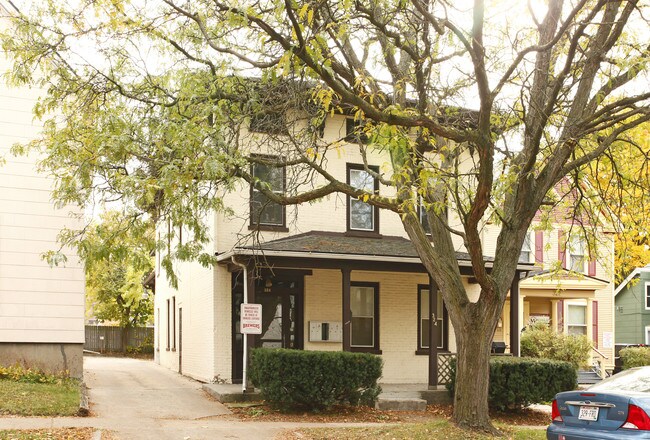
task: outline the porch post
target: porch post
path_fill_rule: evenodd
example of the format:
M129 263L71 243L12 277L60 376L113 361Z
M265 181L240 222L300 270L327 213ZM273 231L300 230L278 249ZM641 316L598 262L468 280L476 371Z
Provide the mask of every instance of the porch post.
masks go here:
M344 351L351 351L351 312L350 289L350 280L351 270L348 268L342 268L342 311L343 333L342 331L343 342L342 346Z
M554 330L557 334L558 330L558 300L551 300L551 307L550 328Z
M519 297L519 279L520 275L517 271L516 273L510 289L510 353L514 356L519 356L520 329L519 308L520 304Z
M247 277L245 281L247 284L247 303L256 303L254 267L249 266L247 268ZM250 355L253 348L255 348L257 335L249 334L244 336L246 336L247 353L245 369L250 372ZM248 374L246 377L246 392L254 392L254 387Z
M438 336L441 330L437 324L437 307L438 289L432 277L429 275L429 324L429 357L428 362L429 366L428 377L428 389L436 389L438 384L438 349L437 344Z

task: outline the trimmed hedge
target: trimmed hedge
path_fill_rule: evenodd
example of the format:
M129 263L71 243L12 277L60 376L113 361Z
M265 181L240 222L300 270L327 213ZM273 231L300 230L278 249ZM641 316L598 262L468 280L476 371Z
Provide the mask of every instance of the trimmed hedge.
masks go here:
M490 358L489 406L499 410L524 407L531 404L551 401L556 393L575 389L577 382L577 370L568 362L534 358L523 358L504 356ZM452 396L454 392L455 384L456 363L452 361L452 381L447 386Z
M250 368L249 372L251 380L270 404L281 409L297 409L322 410L338 404L373 404L381 390L377 383L382 374L383 363L380 357L365 353L332 352L258 348L252 351Z
M626 369L643 366L650 365L650 347L626 347L628 348L621 349L619 353L623 364L623 369Z

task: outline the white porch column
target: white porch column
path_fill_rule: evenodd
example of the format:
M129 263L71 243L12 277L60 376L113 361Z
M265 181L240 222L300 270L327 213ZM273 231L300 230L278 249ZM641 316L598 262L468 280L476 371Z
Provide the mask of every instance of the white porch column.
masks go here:
M551 323L550 323L552 330L553 328L555 332L557 332L558 326L558 300L551 300Z
M520 334L524 326L526 326L526 322L524 320L524 302L525 296L520 294L518 300L519 300L518 309L518 331Z

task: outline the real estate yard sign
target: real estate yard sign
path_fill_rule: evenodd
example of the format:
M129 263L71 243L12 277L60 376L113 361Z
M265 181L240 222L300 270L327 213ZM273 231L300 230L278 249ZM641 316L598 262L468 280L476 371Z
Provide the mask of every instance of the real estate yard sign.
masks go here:
M240 332L243 334L262 334L262 305L258 304L242 303L240 310Z

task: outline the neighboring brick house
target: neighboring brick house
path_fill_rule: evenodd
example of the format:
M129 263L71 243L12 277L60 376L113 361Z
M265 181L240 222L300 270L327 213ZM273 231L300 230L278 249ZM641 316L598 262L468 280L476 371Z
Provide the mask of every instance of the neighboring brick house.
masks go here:
M429 356L455 353L455 337L443 304L406 235L397 213L377 209L343 195L330 195L314 203L284 207L269 203L260 213L259 200L264 197L242 183L225 197L224 204L235 211L233 215L214 214L209 220L214 238L209 250L217 255L220 263L213 268L204 268L195 263L178 263L179 284L176 290L167 285L157 257L155 312L156 362L199 380L236 382L242 378L243 337L239 332L239 306L243 300L244 283L248 282L249 301L263 304L263 335L255 338L257 346L294 348L307 350L362 351L381 355L384 361L383 381L387 383L437 383L431 372ZM578 248L565 258L586 276L565 276L560 281L528 278L518 283L522 295L517 294L517 281L513 282L514 301L508 301L494 341L505 341L509 351L518 354L519 333L531 317L547 316L554 328L571 333L583 333L597 340L600 351L613 363L608 337L612 333L613 289L612 285L613 245L612 236L603 235L602 240L606 244L603 265L588 262L585 254L579 259ZM390 196L393 189L379 184L361 166L364 162L358 147L344 144L329 159L326 170L338 179ZM558 229L543 234L531 232L531 241L517 272L520 276L549 267L558 257ZM349 136L350 118L339 114L327 116L322 139L333 142ZM457 258L469 297L478 299L479 287L472 278L471 267L460 240L456 236ZM286 186L284 173L256 165L252 175L265 175L273 190L283 192ZM487 224L483 230L486 256L493 255L498 228ZM370 166L387 171L388 153L368 151L366 160ZM259 244L241 239L250 230L259 230ZM252 274L257 263L256 277L245 281L241 265L248 265L248 275ZM532 241L533 235L546 238L544 243ZM453 211L449 210L450 222L454 224ZM431 317L439 325L429 326ZM165 234L166 225L158 231Z
M627 345L632 345L643 344L650 345L650 265L646 265L645 267L637 268L616 288L615 292L616 326L616 344Z
M82 359L84 336L84 301L85 281L83 268L73 251L65 250L68 260L64 266L51 267L40 257L44 252L58 249L57 236L63 227L78 229L82 226L82 220L70 216L71 207L56 210L51 199L54 179L37 171L37 154L15 157L10 154L10 149L14 143L26 143L38 135L40 128L33 120L32 109L38 97L38 90L9 88L0 82L0 157L5 163L0 160L0 365L9 365L19 362L28 366L56 372L67 370L72 376L81 377L83 372ZM15 11L0 1L0 11L4 16ZM9 64L0 55L0 72L9 69ZM0 26L5 25L0 18Z

